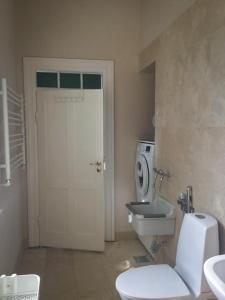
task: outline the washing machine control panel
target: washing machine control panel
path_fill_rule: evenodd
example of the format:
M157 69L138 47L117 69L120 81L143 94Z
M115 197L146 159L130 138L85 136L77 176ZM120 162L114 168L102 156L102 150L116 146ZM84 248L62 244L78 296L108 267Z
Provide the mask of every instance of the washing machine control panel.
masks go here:
M142 154L147 153L145 154L150 154L152 152L152 148L155 146L151 145L142 143L139 143L137 148L137 152Z

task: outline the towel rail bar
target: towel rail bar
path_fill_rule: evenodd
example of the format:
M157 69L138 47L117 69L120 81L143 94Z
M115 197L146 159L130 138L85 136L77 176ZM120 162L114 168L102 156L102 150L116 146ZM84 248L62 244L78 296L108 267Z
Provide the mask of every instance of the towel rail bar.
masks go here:
M18 143L13 145L9 148L12 150L13 150L19 147L23 146L23 143Z
M15 96L15 95L8 91L8 98L10 98L15 101L18 105L20 105L20 101L19 98L20 100L19 96Z
M22 122L21 118L15 117L13 117L9 115L8 119L14 121L21 123Z
M17 126L21 127L21 122L12 121L10 120L12 122L9 122L9 126L16 126L17 128Z
M22 153L20 153L16 155L11 158L11 163L12 163L21 157L22 157Z
M11 93L11 94L15 94L13 95L19 99L22 99L22 95L17 93L15 90L8 86L7 87L7 91Z
M24 138L23 140L23 136L22 138L12 139L8 142L11 144L13 144L19 142L23 142Z
M8 101L13 104L19 108L21 108L21 104L14 100L15 99L8 98Z
M21 157L17 159L17 160L12 163L11 162L11 166L15 166L16 165L20 162L24 162L23 161L22 155Z
M9 110L8 111L9 116L13 117L17 117L21 119L21 114L20 113L16 113Z

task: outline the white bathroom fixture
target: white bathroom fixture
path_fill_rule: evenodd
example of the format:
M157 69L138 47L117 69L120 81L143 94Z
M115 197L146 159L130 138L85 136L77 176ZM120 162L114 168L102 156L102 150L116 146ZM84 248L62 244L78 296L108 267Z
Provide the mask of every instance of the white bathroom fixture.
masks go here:
M137 268L133 268L119 275L116 280L116 288L120 295L121 299L126 300L138 300L165 299L183 297L197 298L203 293L211 292L204 277L203 266L205 261L209 258L218 254L219 249L218 240L218 225L216 220L212 217L206 214L198 213L188 213L190 214L185 214L178 242L175 268L172 268L168 265L163 264Z
M0 95L2 107L3 133L2 138L0 142L3 146L4 152L3 157L5 162L0 162L0 186L10 186L12 174L19 168L25 165L25 141L24 118L24 110L23 97L9 87L5 78L1 79L1 86Z
M154 241L156 235L169 235L174 233L175 221L175 213L174 206L170 206L169 203L164 201L156 194L155 189L157 177L160 176L160 187L164 178L165 177L169 177L169 172L166 170L158 169L154 168L154 160L155 142L143 140L139 140L137 146L135 169L136 192L137 196L136 202L134 202L127 204L129 215L128 219L134 229L138 235L138 237L149 253L153 256L156 254L152 252L152 244Z
M148 202L153 200L153 193L154 173L153 169L154 159L154 152L155 144L154 142L146 141L138 141L137 148L136 156L135 169L136 191L137 193L137 201L144 202Z
M38 300L39 298L40 277L39 276L34 274L20 275L13 274L10 276L2 275L0 278L0 299L5 300Z
M148 203L140 202L133 202L126 205L128 209L129 213L128 219L131 224L133 228L139 236L160 235L173 235L175 228L175 207L161 196L157 195L156 199L152 202Z
M204 272L208 283L211 289L217 298L217 299L221 300L225 300L225 255L218 255L207 260L204 265Z

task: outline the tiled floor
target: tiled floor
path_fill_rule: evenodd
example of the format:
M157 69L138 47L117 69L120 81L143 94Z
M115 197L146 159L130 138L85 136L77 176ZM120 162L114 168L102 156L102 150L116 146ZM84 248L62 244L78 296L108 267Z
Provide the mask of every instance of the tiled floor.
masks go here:
M63 250L48 248L26 249L21 266L18 273L22 274L35 273L41 275L41 283L40 300L113 300L120 299L115 290L115 280L118 274L129 268L129 259L135 255L144 255L147 253L138 240L131 240L129 241L122 241L106 243L106 248L104 253L99 253L68 250Z

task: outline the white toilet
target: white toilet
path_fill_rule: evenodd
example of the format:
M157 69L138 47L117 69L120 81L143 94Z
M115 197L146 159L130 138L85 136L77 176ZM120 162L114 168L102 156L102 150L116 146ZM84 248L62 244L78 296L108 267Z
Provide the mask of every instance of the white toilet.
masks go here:
M143 267L129 269L129 270L119 275L116 280L116 288L120 295L121 299L126 300L139 300L162 299L187 297L190 298L197 298L206 293L211 292L204 277L203 268L204 262L210 257L218 255L219 251L218 232L218 225L216 220L212 217L206 214L191 213L189 214L185 214L181 229L177 248L176 263L175 269L170 267L171 266L165 264L159 265L154 265Z

